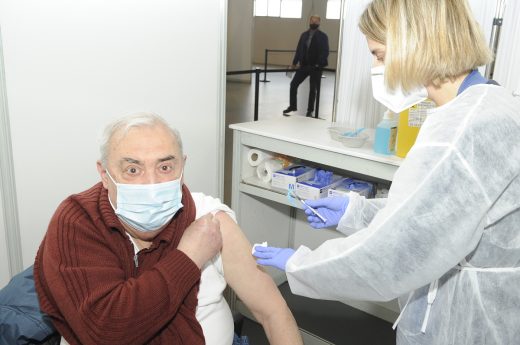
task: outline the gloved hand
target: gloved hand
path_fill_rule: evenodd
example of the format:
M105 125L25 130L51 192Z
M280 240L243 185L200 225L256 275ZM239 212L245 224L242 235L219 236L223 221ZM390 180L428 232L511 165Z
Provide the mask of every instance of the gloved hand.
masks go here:
M267 266L271 266L279 269L285 272L285 267L287 262L290 257L294 254L295 250L290 248L264 247L260 246L256 246L253 255L258 258L257 263L261 265Z
M314 200L306 200L305 203L314 209L328 221L324 222L318 217L308 208L304 209L310 226L316 229L333 226L337 226L341 218L344 214L347 208L349 201L349 196L343 197L331 197Z

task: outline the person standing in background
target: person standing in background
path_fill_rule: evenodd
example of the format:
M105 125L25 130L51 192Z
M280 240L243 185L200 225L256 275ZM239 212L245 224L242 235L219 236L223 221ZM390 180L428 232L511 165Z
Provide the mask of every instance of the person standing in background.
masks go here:
M316 96L317 86L320 80L322 72L322 68L328 65L329 46L328 37L325 33L319 30L321 18L317 15L312 15L309 20L309 29L301 34L291 68L297 69L290 85L290 106L282 112L284 116L290 116L290 113L297 110L297 91L300 84L310 75L310 83L308 104L306 116L311 117L314 110L314 105Z

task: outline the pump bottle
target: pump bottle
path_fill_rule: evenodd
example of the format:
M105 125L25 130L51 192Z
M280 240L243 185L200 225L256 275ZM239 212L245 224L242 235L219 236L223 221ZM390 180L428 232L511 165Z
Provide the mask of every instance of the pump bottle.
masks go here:
M395 149L397 134L398 124L395 118L395 114L388 109L384 114L383 118L376 127L374 145L373 149L377 153L387 155L391 155L395 153Z

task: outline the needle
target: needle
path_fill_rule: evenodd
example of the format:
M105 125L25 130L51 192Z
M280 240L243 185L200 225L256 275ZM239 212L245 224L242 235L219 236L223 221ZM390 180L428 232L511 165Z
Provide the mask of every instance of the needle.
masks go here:
M307 205L303 199L299 196L292 190L289 190L289 192L293 195L305 206L309 209L318 217L325 223L327 222L327 219L320 214L313 208Z

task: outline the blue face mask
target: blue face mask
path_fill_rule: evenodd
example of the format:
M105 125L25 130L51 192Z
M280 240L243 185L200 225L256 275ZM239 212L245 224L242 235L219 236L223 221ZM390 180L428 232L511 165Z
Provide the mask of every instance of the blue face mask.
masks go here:
M146 232L157 230L169 222L182 206L182 193L181 180L182 176L175 180L167 182L155 184L126 184L116 183L107 170L107 174L117 187L117 209L109 198L111 204L116 214L126 224L139 231Z

